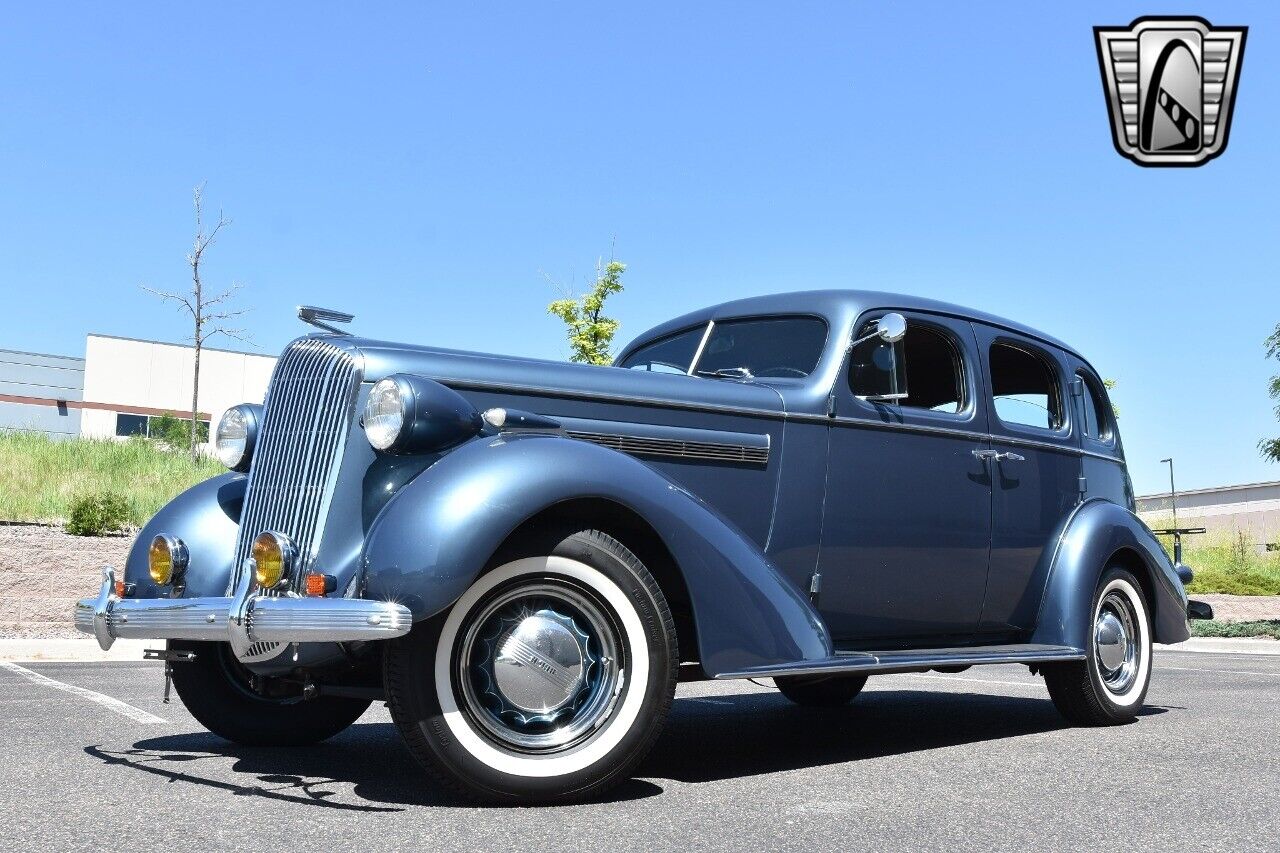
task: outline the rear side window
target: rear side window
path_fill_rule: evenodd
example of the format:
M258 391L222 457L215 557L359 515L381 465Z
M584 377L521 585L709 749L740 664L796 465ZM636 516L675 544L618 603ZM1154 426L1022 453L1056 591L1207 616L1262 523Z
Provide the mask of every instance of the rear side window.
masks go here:
M675 334L640 348L628 356L620 366L624 368L664 373L683 374L687 373L698 346L705 332L705 326L698 327Z
M851 356L849 380L852 393L862 398L947 413L958 413L963 409L965 384L961 353L949 335L928 326L909 322L905 336L899 344L888 344L874 337L858 345ZM869 334L875 329L871 323L857 337ZM894 346L899 348L896 353L891 351Z
M815 368L823 351L827 334L827 326L823 320L811 317L785 317L717 322L713 327L695 371L699 375L737 375L762 378L804 378Z
M1062 398L1054 370L1045 358L1026 349L1006 343L994 343L990 350L990 368L995 412L1002 422L1053 430L1060 428L1064 424Z
M1109 409L1102 392L1091 379L1082 374L1080 378L1085 389L1084 402L1084 432L1087 437L1100 441L1107 441L1111 438L1112 432L1110 424Z

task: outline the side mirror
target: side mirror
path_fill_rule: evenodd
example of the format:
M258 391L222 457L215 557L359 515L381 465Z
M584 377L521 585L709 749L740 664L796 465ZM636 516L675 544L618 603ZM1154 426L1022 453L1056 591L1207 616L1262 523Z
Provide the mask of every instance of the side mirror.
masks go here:
M880 318L876 323L876 334L882 340L889 343L896 343L904 337L907 329L907 320L899 313L889 313Z

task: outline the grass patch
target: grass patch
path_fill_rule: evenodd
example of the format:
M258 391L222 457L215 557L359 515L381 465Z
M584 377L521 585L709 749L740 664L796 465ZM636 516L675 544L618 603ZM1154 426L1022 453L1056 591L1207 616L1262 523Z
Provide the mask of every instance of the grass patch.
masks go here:
M1271 620L1244 622L1225 622L1217 620L1192 620L1191 625L1191 635L1197 637L1256 638L1267 638L1280 639L1280 620Z
M1194 579L1187 587L1188 592L1194 594L1280 595L1280 551L1260 552L1254 545L1239 534L1212 533L1203 535L1190 535L1183 538L1184 551L1182 560L1193 570ZM1173 526L1170 518L1149 520L1149 525L1156 528ZM1172 536L1160 536L1159 538L1172 559Z
M203 458L194 463L184 451L171 451L139 437L125 441L80 439L58 441L39 433L0 432L0 520L61 523L70 518L72 505L78 498L109 493L120 495L128 505L128 520L135 525L141 525L177 494L202 480L226 471L217 461Z

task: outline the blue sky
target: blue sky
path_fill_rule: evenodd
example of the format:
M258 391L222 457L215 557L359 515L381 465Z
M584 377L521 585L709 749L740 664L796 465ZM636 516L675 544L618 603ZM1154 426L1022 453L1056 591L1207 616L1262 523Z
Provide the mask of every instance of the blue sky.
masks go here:
M1132 474L1140 493L1165 487L1164 456L1177 457L1181 488L1280 478L1255 450L1258 438L1280 434L1267 397L1262 341L1279 320L1280 10L1274 4L1196 3L1192 9L1129 4L858 4L854 3L662 4L409 4L370 11L355 4L21 4L8 7L0 37L0 293L0 347L79 355L86 331L177 340L185 333L172 311L138 287L185 287L191 186L207 180L207 199L235 220L206 265L213 286L242 281L247 325L261 351L276 351L300 329L292 308L303 301L354 311L358 331L392 339L550 357L567 355L559 327L543 310L555 292L544 276L582 287L611 243L629 266L626 291L611 304L624 324L619 342L682 311L743 295L822 287L862 287L919 293L1013 317L1072 342L1121 387L1116 392ZM1202 169L1142 169L1116 155L1111 143L1090 28L1147 14L1185 12L1251 28L1228 152Z

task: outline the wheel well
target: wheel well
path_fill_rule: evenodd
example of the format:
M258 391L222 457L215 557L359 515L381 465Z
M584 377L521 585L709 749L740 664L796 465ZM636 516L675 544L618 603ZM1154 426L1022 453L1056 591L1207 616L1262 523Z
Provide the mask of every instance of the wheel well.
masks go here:
M500 551L519 539L551 526L568 525L601 531L622 543L642 562L657 582L671 610L676 629L681 662L699 662L697 631L688 590L678 565L656 530L640 515L626 506L604 498L581 498L558 503L528 518L515 529L495 552Z
M1149 568L1138 552L1128 548L1122 548L1113 554L1107 562L1106 567L1117 566L1129 571L1138 581L1150 613L1149 617L1153 634L1157 623L1157 616L1156 612L1157 604L1155 589Z

